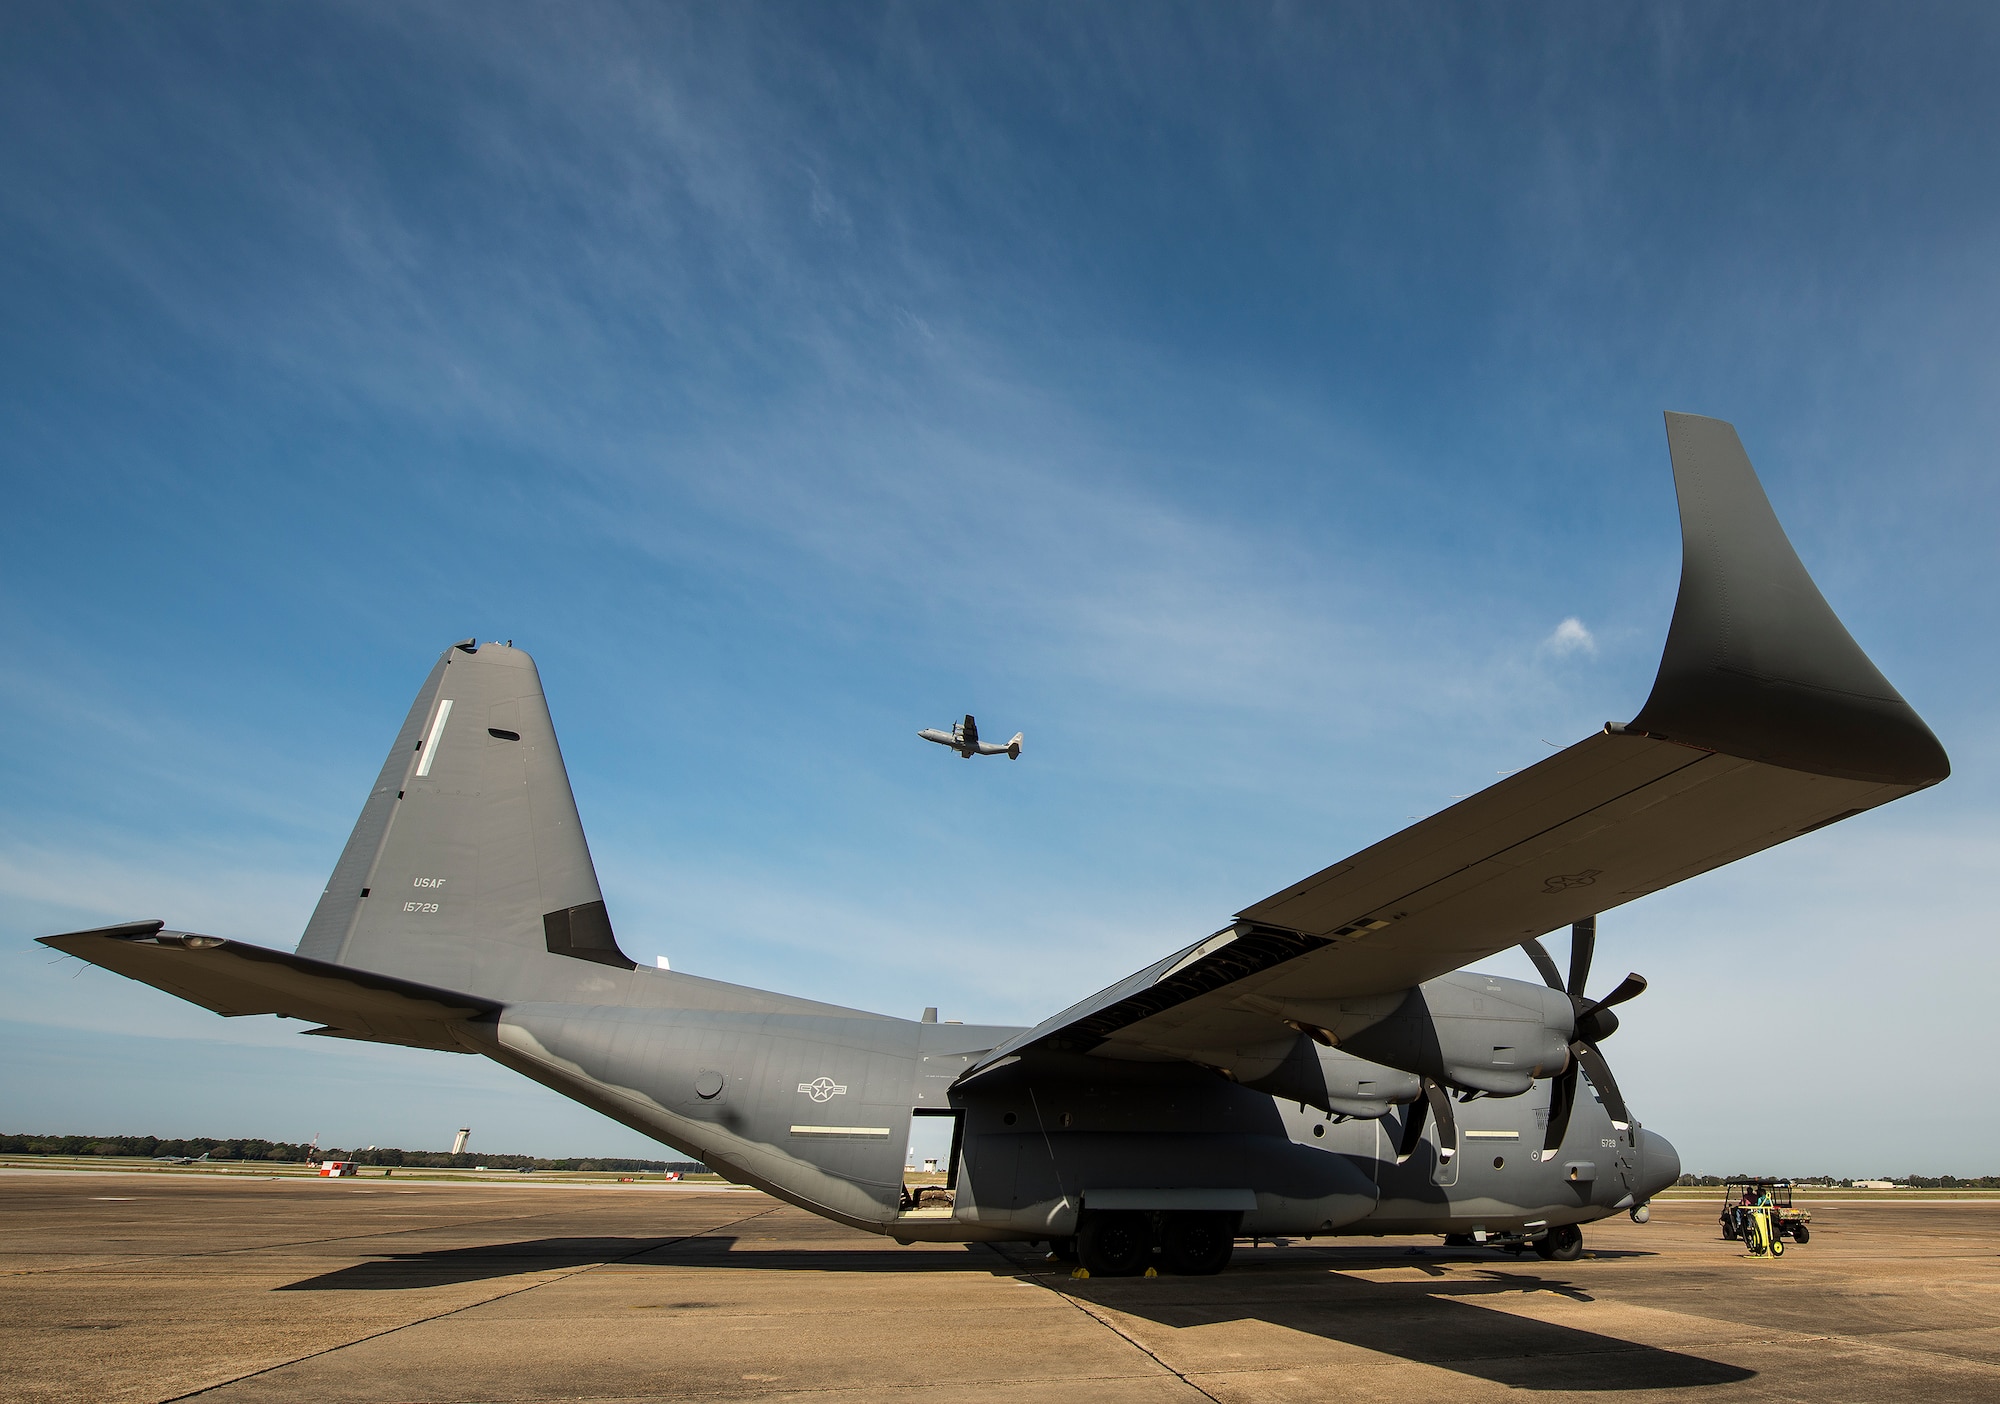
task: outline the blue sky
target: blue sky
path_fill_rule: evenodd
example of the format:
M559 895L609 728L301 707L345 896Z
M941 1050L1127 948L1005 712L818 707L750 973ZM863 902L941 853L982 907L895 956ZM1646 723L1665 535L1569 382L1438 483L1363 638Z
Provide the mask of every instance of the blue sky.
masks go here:
M1807 564L1851 629L1951 750L1949 785L1606 916L1597 984L1639 968L1655 982L1608 1051L1637 1110L1698 1168L1870 1173L2000 1170L2000 1129L1970 1101L1988 1078L2000 851L1994 578L2000 20L1988 6L1033 6L110 6L14 6L0 23L0 725L0 1121L8 1129L264 1136L433 1147L469 1120L478 1146L557 1153L638 1151L641 1138L473 1060L304 1040L275 1020L225 1021L33 946L33 935L142 916L286 948L295 943L403 711L440 647L464 635L514 639L538 658L615 924L635 957L891 1012L1028 1023L1215 927L1240 907L1615 718L1644 699L1672 604L1679 548L1661 410L1732 419ZM1029 742L1021 762L960 762L913 736L966 711Z

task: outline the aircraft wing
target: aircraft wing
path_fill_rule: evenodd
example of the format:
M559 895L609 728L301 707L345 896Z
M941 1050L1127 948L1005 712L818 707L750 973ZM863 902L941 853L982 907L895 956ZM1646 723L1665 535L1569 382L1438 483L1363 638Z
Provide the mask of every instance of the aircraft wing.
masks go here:
M310 1033L457 1052L473 1052L477 1043L467 1026L500 1011L497 1002L241 942L168 930L156 920L38 938L42 943L227 1016L270 1014L317 1021L326 1026Z
M1854 642L1810 579L1776 519L1732 426L1716 419L1667 414L1685 552L1680 590L1658 678L1637 718L1590 737L1241 911L1231 926L1110 987L997 1048L980 1066L1037 1046L1126 1057L1176 1057L1227 1067L1236 1051L1292 1035L1285 1023L1315 1025L1327 1004L1402 989L1943 780L1950 763L1933 734Z

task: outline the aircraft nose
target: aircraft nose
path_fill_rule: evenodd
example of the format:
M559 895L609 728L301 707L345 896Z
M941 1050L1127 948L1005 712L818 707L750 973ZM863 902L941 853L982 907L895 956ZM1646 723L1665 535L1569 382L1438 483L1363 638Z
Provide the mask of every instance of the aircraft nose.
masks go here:
M1648 1200L1677 1181L1681 1173L1681 1162L1675 1147L1664 1136L1642 1127L1640 1131L1640 1201Z

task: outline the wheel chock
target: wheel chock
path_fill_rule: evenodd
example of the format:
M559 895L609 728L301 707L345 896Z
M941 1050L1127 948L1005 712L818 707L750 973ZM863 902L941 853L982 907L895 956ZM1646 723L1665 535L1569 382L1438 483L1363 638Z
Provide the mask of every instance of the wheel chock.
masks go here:
M1088 1279L1091 1275L1087 1268L1079 1266L1072 1269L1070 1275L1072 1279Z
M1149 1265L1145 1270L1143 1276L1147 1278L1157 1278L1159 1275L1157 1268Z

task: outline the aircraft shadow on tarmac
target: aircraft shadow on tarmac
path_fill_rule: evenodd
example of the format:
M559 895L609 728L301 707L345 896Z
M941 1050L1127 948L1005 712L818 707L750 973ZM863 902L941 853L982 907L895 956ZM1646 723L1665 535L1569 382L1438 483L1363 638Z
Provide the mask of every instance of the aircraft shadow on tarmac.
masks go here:
M1242 1253L1227 1274L1213 1278L1061 1280L1061 1291L1177 1329L1253 1320L1527 1390L1603 1391L1700 1387L1736 1383L1756 1376L1754 1370L1498 1309L1505 1299L1545 1293L1585 1304L1596 1299L1559 1265L1471 1252L1382 1253L1377 1249ZM1381 1269L1417 1270L1422 1279L1385 1281L1354 1274ZM1599 1253L1598 1258L1646 1256L1650 1253ZM1028 1259L1022 1266L1046 1272L1046 1265Z
M396 1291L429 1288L627 1260L674 1241L669 1238L579 1237L543 1239L382 1256L274 1289L281 1291Z
M1605 1391L1704 1387L1742 1382L1757 1371L1505 1310L1506 1300L1547 1294L1585 1304L1596 1299L1560 1265L1458 1257L1326 1258L1314 1254L1283 1262L1271 1259L1234 1268L1225 1278L1177 1279L1164 1294L1155 1282L1131 1279L1062 1283L1067 1292L1177 1329L1251 1320L1527 1390ZM1417 1269L1423 1278L1386 1281L1355 1274L1385 1268Z
M1741 1382L1757 1371L1489 1307L1543 1292L1581 1303L1595 1299L1564 1266L1447 1252L1397 1255L1332 1251L1245 1253L1224 1276L1071 1280L1031 1251L854 1249L788 1244L767 1249L726 1234L685 1238L554 1238L394 1255L352 1265L280 1288L289 1291L409 1290L610 1263L704 1269L909 1274L978 1271L1039 1281L1063 1293L1176 1329L1253 1320L1531 1391L1698 1388ZM1384 1281L1356 1274L1390 1268L1415 1269L1421 1278Z

